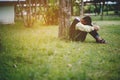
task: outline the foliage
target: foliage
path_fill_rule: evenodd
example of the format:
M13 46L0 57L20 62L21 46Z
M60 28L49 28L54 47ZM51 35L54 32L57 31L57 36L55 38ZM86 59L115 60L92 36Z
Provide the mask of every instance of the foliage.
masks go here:
M80 42L63 41L58 39L57 37L58 31L58 26L48 26L50 27L45 26L43 27L39 25L34 26L31 28L25 28L22 23L23 22L18 22L14 24L10 25L0 25L0 37L1 39L0 44L1 42L0 49L0 80L119 80L120 78L120 53L119 55L120 49L120 36L119 38L120 32L119 33L120 28L120 24L119 21L95 21L95 23L101 25L101 30L99 31L100 35L108 41L108 44L99 44L95 43L95 41L89 34L87 37L86 41L82 43Z
M95 9L95 6L93 5L88 5L84 6L84 12L87 13L94 13Z
M79 16L80 14L80 6L73 6L73 15L75 16Z
M51 25L55 24L58 24L59 10L58 6L56 5L51 5L53 6L49 6L45 12L45 23L49 25L53 24Z
M41 1L43 0L26 0L26 2L24 3L19 2L15 7L16 14L16 18L20 18L21 17L24 22L24 25L27 27L32 27L34 23L38 20L40 20L42 24L45 24L49 25L54 24L58 24L58 18L59 14L58 10L59 12L58 7L59 7L58 5L58 1L54 0L48 0L50 1L45 0Z

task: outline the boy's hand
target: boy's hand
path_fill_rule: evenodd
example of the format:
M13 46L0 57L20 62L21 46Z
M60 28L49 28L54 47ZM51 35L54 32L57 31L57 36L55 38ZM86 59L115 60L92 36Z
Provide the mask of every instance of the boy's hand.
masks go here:
M97 25L92 26L95 28L93 29L97 31L101 28Z

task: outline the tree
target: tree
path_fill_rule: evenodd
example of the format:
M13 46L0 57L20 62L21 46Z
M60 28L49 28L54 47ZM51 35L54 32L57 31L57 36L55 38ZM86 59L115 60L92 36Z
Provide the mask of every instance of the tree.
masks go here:
M81 12L80 16L83 16L84 10L83 11L84 7L84 3L83 0L81 0Z
M36 12L37 4L37 0L34 0L34 3L33 0L27 0L24 2L23 2L19 0L18 1L19 8L20 10L22 20L23 18L24 24L26 27L32 27L36 17ZM34 5L33 6L33 4L34 4Z
M59 15L59 33L58 34L59 38L66 39L70 38L68 36L68 35L70 24L71 10L71 0L59 0L59 9L60 7L59 12L60 10Z
M24 23L25 26L28 27L32 27L33 25L36 21L37 19L38 21L41 20L41 21L42 22L40 23L49 25L54 24L58 24L58 13L59 9L58 4L59 1L57 0L26 0L24 1L18 0L18 4L16 6L16 13L21 14L21 18L23 19ZM19 13L18 11L19 9Z

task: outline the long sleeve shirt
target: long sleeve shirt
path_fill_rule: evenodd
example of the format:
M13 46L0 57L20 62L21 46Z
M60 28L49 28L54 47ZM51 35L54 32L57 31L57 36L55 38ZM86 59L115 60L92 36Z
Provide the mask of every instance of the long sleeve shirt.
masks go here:
M80 22L76 24L75 29L78 30L85 31L86 32L90 32L94 30L94 27L88 25L84 25Z
M90 32L94 30L94 27L93 27L89 25L84 25L80 22L76 24L75 29L78 30L85 31L86 32ZM76 17L77 20L80 21L80 18Z

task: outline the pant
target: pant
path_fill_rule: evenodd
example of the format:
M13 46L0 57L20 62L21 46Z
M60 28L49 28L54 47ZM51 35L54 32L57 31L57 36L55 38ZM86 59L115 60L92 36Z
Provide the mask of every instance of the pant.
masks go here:
M86 38L87 34L87 32L85 32L78 30L77 32L76 30L76 35L74 39L75 41L79 41L83 42ZM97 30L96 32L95 30L88 33L97 41L99 36L99 33L98 35Z
M81 41L81 42L85 41L87 34L88 33L83 31L77 30L76 29L76 33L74 39L76 41Z
M90 35L97 40L98 40L99 34L98 35L97 31L94 30L94 31L89 32Z

